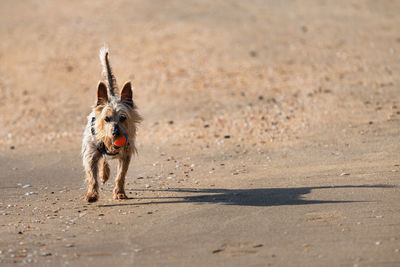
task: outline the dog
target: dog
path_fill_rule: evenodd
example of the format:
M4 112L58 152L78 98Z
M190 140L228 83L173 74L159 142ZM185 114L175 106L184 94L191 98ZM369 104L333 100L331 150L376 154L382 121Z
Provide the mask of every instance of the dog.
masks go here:
M83 134L82 147L81 153L86 176L87 186L86 200L93 203L99 199L99 186L98 177L104 183L109 179L110 173L109 161L114 159L118 161L117 172L113 194L113 199L127 199L124 187L125 183L125 178L130 162L132 155L137 152L135 144L138 124L142 121L142 117L138 113L136 105L132 98L132 85L129 80L124 84L120 93L118 91L118 86L109 61L109 50L105 44L100 50L99 56L103 71L102 72L103 80L99 81L97 88L97 98L91 112L88 117L88 121ZM116 144L115 140L120 140L121 138L126 141Z

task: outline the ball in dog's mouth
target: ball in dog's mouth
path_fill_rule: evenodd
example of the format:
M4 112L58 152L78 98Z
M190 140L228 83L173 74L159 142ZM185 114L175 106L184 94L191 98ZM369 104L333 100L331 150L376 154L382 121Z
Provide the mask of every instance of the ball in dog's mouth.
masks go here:
M112 141L112 145L116 148L119 148L125 145L127 141L127 137L125 133L124 135L117 137Z

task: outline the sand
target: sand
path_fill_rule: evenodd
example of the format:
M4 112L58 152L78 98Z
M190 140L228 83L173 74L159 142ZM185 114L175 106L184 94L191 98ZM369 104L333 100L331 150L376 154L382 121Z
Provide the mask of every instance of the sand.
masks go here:
M0 265L28 264L38 266L140 266L398 266L400 262L399 126L400 116L400 16L400 5L393 1L125 1L6 1L0 4ZM96 98L96 85L102 75L97 52L105 42L111 48L111 62L119 84L131 79L134 85L134 98L144 119L139 129L137 140L139 153L132 162L127 177L128 200L112 200L112 181L102 185L99 201L90 205L84 201L85 187L80 154L81 138L87 115Z

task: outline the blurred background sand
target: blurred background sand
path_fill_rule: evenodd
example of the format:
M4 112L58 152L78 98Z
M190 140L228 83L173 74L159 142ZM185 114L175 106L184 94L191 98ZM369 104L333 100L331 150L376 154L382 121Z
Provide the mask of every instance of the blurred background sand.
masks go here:
M390 1L322 1L253 1L244 3L233 1L95 1L3 1L1 11L0 84L1 102L0 139L3 149L11 146L48 144L47 148L79 143L86 117L94 100L101 69L97 51L106 42L112 50L111 61L120 86L126 80L133 80L135 87L135 99L145 119L137 142L169 142L177 140L191 143L195 139L201 139L200 144L215 143L227 134L244 145L251 143L263 146L276 140L291 140L335 120L365 120L355 109L372 108L384 101L379 95L393 87L399 79L399 33L396 26L400 21L398 3ZM397 98L392 98L390 103L381 106L377 116L396 116Z

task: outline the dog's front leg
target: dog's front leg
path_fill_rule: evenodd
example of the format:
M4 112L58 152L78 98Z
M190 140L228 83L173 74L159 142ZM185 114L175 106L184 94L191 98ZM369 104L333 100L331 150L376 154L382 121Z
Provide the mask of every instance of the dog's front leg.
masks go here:
M129 165L131 157L130 155L128 156L124 156L123 158L119 159L118 160L117 175L115 181L114 195L114 199L126 199L128 198L125 193L124 186L125 182L125 178Z
M84 166L86 174L87 185L87 189L86 200L89 202L93 202L97 201L99 197L98 174L98 163L101 156L100 154L95 152L96 153L88 153L83 157L84 159Z

